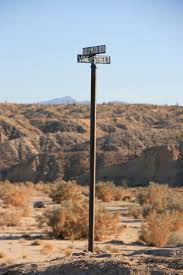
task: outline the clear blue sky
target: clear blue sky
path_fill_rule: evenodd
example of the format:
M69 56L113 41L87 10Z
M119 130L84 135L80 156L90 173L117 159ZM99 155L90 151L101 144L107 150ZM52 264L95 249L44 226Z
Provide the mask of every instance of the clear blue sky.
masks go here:
M76 55L81 52L83 47L103 44L107 44L107 54L112 56L112 65L99 65L97 69L97 93L98 101L121 100L129 102L143 102L163 104L173 104L177 102L183 105L183 0L94 0L90 1L82 0L0 0L0 101L17 102L32 102L69 95L79 100L90 99L90 68L88 64L77 64Z

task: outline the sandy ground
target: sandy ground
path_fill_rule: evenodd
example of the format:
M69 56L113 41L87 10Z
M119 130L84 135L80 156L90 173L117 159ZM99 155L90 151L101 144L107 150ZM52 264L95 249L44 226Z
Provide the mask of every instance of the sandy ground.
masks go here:
M47 208L53 202L43 193L39 191L34 192L34 193L31 197L30 208L31 206L31 216L23 218L20 226L0 228L0 251L3 255L0 258L0 274L25 274L20 270L18 271L14 270L15 273L4 273L8 268L10 266L20 264L26 264L27 268L26 267L27 274L32 274L32 267L35 263L38 269L42 266L42 270L46 272L49 263L54 266L67 265L65 263L82 262L82 266L88 270L90 269L87 265L92 266L92 263L97 262L98 268L102 270L101 267L107 265L107 262L112 260L115 264L118 271L120 265L129 267L131 262L131 271L138 272L138 262L147 269L148 265L144 265L145 259L151 259L148 255L144 256L145 251L153 250L154 248L143 245L138 242L138 235L142 221L131 217L127 216L128 208L132 203L123 201L106 203L99 203L111 211L120 211L121 215L121 223L126 225L126 227L119 236L111 236L109 239L102 242L96 242L96 246L102 250L106 251L106 247L114 248L118 250L118 255L112 254L110 252L102 258L102 253L99 259L97 255L79 254L87 250L87 240L78 241L49 239L44 231L37 227L36 216L42 213L43 209L36 209L32 207L35 201L43 200ZM98 273L91 270L92 273L83 273L82 269L77 269L80 271L70 271L66 269L67 273L39 273L37 269L37 274L105 274L103 273ZM34 246L32 244L35 239L41 239L40 245ZM131 274L126 270L127 273L105 273L108 274ZM44 251L44 246L49 244L50 248ZM156 273L159 274L183 274L183 273ZM71 251L73 256L66 257ZM181 272L182 267L178 268L177 272ZM149 273L133 273L136 274L151 274ZM179 254L175 260L178 259ZM141 270L140 272L146 272Z

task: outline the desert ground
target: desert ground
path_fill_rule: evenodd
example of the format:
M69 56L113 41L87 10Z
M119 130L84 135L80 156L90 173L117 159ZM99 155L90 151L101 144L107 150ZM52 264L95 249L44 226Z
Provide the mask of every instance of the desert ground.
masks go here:
M136 189L133 190L130 199L128 196L120 200L105 202L97 199L96 203L110 212L120 214L120 223L122 227L121 231L115 234L106 237L104 240L95 242L95 254L87 252L87 239L76 240L74 239L57 239L50 236L47 232L45 227L41 228L38 225L37 217L42 216L44 211L51 208L56 205L46 192L40 188L29 187L27 190L29 193L29 199L28 212L16 226L7 226L5 225L0 227L0 274L38 274L104 274L104 269L106 274L183 274L183 249L182 245L173 245L158 247L139 241L139 234L141 226L144 221L142 217L138 217L134 218L130 210L132 208L138 208L138 204L135 199ZM0 211L6 211L10 208L1 199L0 207ZM34 204L40 201L44 203L45 208L35 208ZM182 188L176 188L177 193L183 192ZM88 189L84 187L86 194Z
M73 187L75 195L71 194L72 189L52 190L52 197L46 187L57 181L65 181L67 186L69 181L75 180L79 185L88 186L89 175L90 106L86 104L51 105L33 104L0 104L0 182L0 238L0 274L152 274L181 274L183 268L182 257L183 233L183 195L182 191L183 175L183 107L178 105L170 106L162 105L109 103L97 104L97 182L113 182L123 190L110 185L106 188L103 184L103 195L97 196L96 205L105 207L97 213L96 245L94 254L87 253L87 202L80 203L78 196L79 188ZM35 208L33 203L42 201L46 208ZM27 187L24 191L16 186L23 182ZM87 187L81 187L85 189L83 197L87 200ZM45 210L49 214L44 224ZM53 196L55 194L63 195L63 199ZM150 182L159 183L149 187ZM72 199L67 205L63 202ZM55 206L60 209L52 210ZM8 186L11 181L13 186Z

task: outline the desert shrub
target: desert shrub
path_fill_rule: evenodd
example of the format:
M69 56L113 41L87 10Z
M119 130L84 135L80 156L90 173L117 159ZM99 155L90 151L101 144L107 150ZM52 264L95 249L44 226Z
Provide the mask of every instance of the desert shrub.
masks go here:
M52 183L44 183L40 182L35 184L34 183L34 188L36 191L40 191L45 193L48 194L50 193L52 187Z
M24 183L25 187L26 187L32 191L34 188L34 183L30 181L27 181Z
M152 210L150 214L147 216L146 221L142 226L140 234L140 239L146 242L147 243L155 245L158 247L164 246L164 245L168 244L169 241L172 233L179 230L182 230L183 228L182 220L183 216L182 213L178 212L179 211L173 212L169 212L167 211L163 213L159 213L154 210Z
M109 245L105 246L104 248L107 253L112 253L117 254L121 253L121 249L117 247Z
M169 238L168 244L171 245L175 246L179 245L183 245L183 231L174 231L176 232L172 232Z
M5 185L1 184L0 189L0 197L6 205L8 205L16 207L23 207L27 205L28 203L29 193L26 187L25 186L21 186L14 184L7 183L3 184Z
M3 252L0 251L0 258L5 258L6 256L5 252L1 251Z
M64 255L67 257L71 256L73 252L73 248L72 247L68 247L64 249Z
M0 226L15 226L19 224L21 220L22 216L23 218L23 213L22 209L12 208L8 210L0 213Z
M34 240L31 244L31 246L40 246L42 244L42 240Z
M128 214L136 219L142 218L142 207L131 205L133 206L129 206Z
M60 207L58 207L51 209L45 211L43 216L41 220L40 221L40 225L42 226L46 224L50 227L52 235L55 237L63 239L72 238L78 239L85 238L87 233L87 228L86 226L88 222L88 214L86 205L82 203L77 203L69 201L64 201Z
M146 242L160 247L168 244L170 237L173 233L178 231L183 230L183 200L182 195L176 192L172 189L165 185L159 185L156 183L151 183L148 187L142 190L142 191L138 196L138 200L142 207L142 215L146 218L145 222L142 226L141 234L140 238Z
M49 226L52 235L57 238L66 239L83 239L87 237L88 231L88 203L84 202L77 203L69 201L65 201L60 207L57 207L50 210L46 210L43 216L39 220L40 226ZM108 211L104 209L98 208L96 209L95 226L95 240L101 240L117 232L117 230L120 230L119 219L120 221L120 215L115 213L115 214Z
M54 248L53 244L49 243L45 244L44 244L41 250L41 253L47 255L52 253L50 252L52 252Z
M51 187L49 195L55 203L60 203L64 201L80 201L82 198L82 192L79 186L74 182L68 182L62 181L57 183L56 183Z
M146 217L148 216L150 212L154 210L159 213L163 213L168 210L169 211L183 211L183 197L177 193L176 193L170 188L166 185L160 185L156 183L151 182L149 186L147 188L143 189L141 193L138 196L138 200L140 204L143 208L143 216Z
M104 202L109 202L113 200L118 201L118 200L122 200L126 195L127 194L126 190L119 186L117 186L111 182L108 182L104 183L102 182L96 185L96 197Z
M122 230L122 226L120 226L120 216L119 212L113 213L104 208L98 208L97 210L96 208L95 223L95 240L98 241L104 240L107 237L112 235L113 234L119 233L120 230Z

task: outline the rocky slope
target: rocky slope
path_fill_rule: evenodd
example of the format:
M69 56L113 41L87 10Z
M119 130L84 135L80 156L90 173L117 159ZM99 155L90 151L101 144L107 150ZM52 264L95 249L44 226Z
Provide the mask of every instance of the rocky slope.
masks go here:
M59 275L63 274L74 275L91 275L95 274L99 275L106 274L106 275L121 274L127 275L140 274L155 275L153 274L166 275L173 275L171 274L181 275L183 266L182 253L182 248L178 249L179 248L173 249L156 249L140 251L127 256L120 255L107 253L95 255L88 253L76 253L77 255L49 260L45 262L41 263L24 264L11 267L0 274L5 275L21 275L25 274L30 275L34 274L45 275Z
M77 104L67 105L34 105L0 104L0 180L23 181L52 181L58 178L62 178L66 180L75 179L83 183L87 183L89 163L89 129L90 124L89 105L81 105ZM137 105L132 105L114 104L102 104L97 106L97 174L99 179L110 180L114 180L118 183L122 183L126 179L133 185L147 184L151 180L177 185L181 185L183 181L183 151L182 147L183 135L183 107L173 106Z

